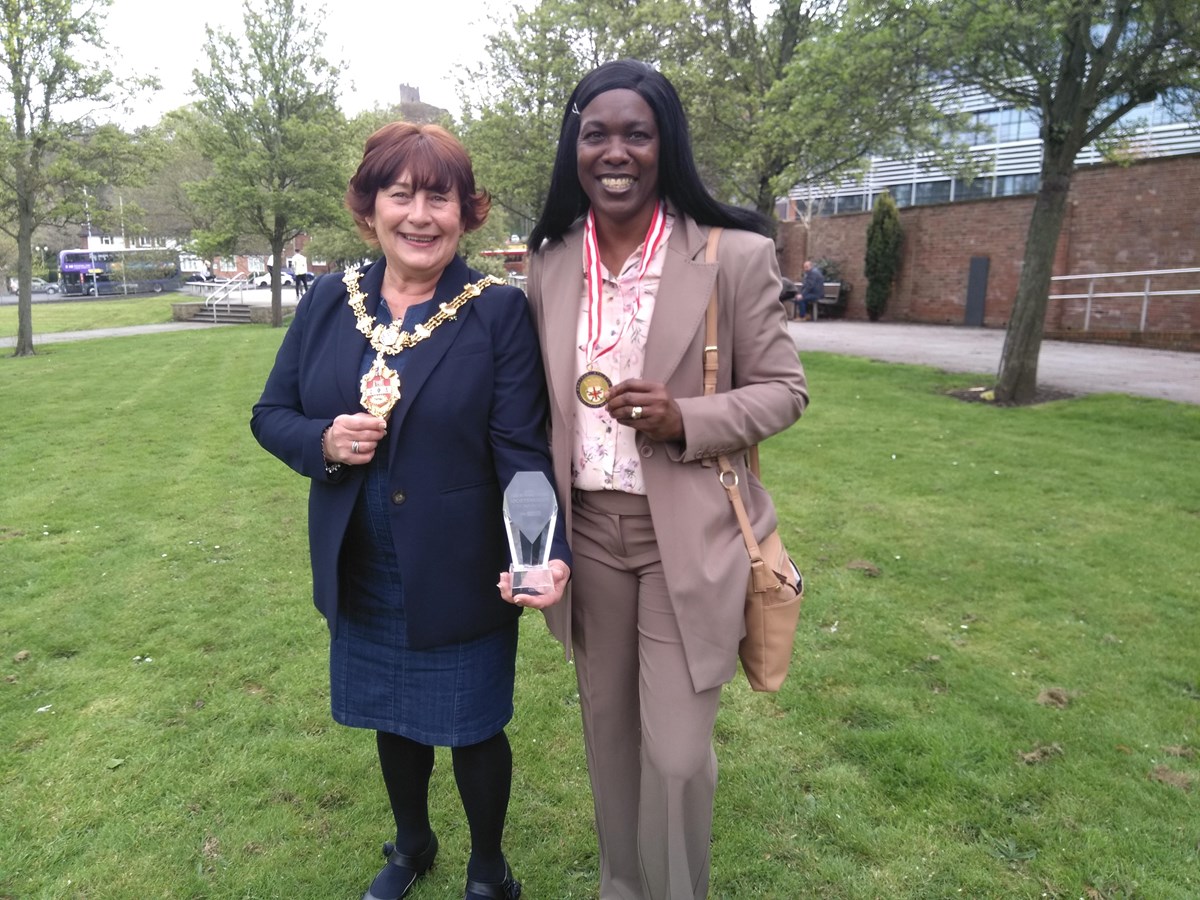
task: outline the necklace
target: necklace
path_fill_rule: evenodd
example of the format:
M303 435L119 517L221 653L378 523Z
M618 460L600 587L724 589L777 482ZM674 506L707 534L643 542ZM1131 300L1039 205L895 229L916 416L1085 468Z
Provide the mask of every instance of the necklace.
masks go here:
M350 268L342 278L348 290L348 303L355 315L357 330L365 336L377 355L367 372L360 380L360 402L367 411L381 419L386 419L401 396L399 374L388 366L384 359L385 355L394 355L417 344L430 337L433 331L449 320L455 319L459 309L489 286L506 283L493 276L487 276L472 284L467 284L458 296L439 305L439 310L422 323L416 324L411 332L402 330L399 323L381 324L367 314L365 306L366 296L358 286L361 274L358 268Z

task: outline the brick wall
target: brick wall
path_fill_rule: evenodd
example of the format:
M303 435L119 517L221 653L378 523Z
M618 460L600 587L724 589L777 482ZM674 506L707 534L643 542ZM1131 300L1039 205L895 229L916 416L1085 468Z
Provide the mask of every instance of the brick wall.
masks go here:
M1200 267L1200 154L1140 161L1126 167L1113 164L1080 168L1074 176L1054 265L1055 275ZM1016 291L1033 199L1032 195L907 208L900 211L904 235L902 265L883 319L957 325L965 322L967 279L971 256L990 258L984 317L985 327L1005 327ZM780 264L784 275L799 281L803 259L828 257L841 263L843 280L853 285L846 316L866 320L863 262L870 212L814 219L807 233L801 223L783 223L780 230ZM1146 312L1145 332L1181 336L1200 350L1200 295L1183 298L1152 298ZM1093 301L1089 325L1091 332L1120 339L1141 329L1142 303L1138 299ZM1046 317L1046 333L1061 336L1083 331L1085 302L1051 300ZM1200 274L1155 279L1153 289L1200 289ZM1108 281L1096 291L1142 291L1144 279L1138 277L1122 283ZM1087 281L1056 283L1051 293L1087 293Z

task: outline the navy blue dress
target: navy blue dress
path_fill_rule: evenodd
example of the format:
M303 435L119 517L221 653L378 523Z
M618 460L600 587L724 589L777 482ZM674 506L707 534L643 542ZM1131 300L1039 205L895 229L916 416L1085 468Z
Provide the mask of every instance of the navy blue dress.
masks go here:
M340 567L341 595L330 655L331 703L333 718L343 725L391 732L428 745L465 746L483 741L500 731L512 717L518 627L516 620L477 639L423 650L411 650L406 640L404 587L393 547L389 506L387 437L376 450L344 541ZM403 327L408 330L435 312L433 300L407 309ZM407 355L421 351L419 344L389 358L389 365L402 374ZM380 302L376 317L383 325L391 321L387 303ZM361 370L365 373L376 356L368 343Z

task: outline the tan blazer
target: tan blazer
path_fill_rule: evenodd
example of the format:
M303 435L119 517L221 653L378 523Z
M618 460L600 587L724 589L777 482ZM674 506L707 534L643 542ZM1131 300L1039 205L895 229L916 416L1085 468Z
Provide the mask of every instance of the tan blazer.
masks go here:
M686 442L660 442L638 435L647 495L671 600L678 620L694 688L699 692L729 681L735 675L737 646L743 632L743 604L750 565L736 519L715 467L701 462L726 452L738 470L743 497L757 537L763 537L776 526L776 512L763 486L747 472L742 450L790 426L801 414L808 401L806 380L779 301L780 279L773 241L751 232L728 230L721 235L717 266L703 261L708 229L676 213L647 340L643 378L664 383L683 413ZM575 413L583 408L575 392L577 319L583 294L582 223L577 223L562 241L548 242L532 256L527 290L539 334L550 396L552 457L568 539L571 535L571 460ZM704 398L702 378L705 314L715 277L719 286L719 347L718 394ZM545 612L549 627L571 655L571 603L569 595Z

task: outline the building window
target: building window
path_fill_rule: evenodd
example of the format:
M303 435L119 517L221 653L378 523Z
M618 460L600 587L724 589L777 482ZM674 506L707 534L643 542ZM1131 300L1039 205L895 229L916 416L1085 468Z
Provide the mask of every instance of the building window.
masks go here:
M1040 178L1038 174L1021 174L1015 175L997 176L995 196L1012 196L1035 193L1038 189Z
M960 136L961 140L969 146L992 143L998 140L997 130L999 125L999 118L1001 114L999 110L987 110L974 113L970 122Z
M837 205L836 209L837 213L842 213L859 212L864 209L865 199L863 194L853 194L855 195L842 196L837 198Z
M956 201L990 198L992 194L994 179L990 176L976 178L970 181L963 179L954 179L953 198Z
M872 209L881 193L890 193L898 208L904 208L913 205L912 195L913 187L910 183L901 185L895 185L891 187L886 191L876 193L872 199Z
M1166 125L1183 124L1193 121L1189 97L1182 91L1178 89L1173 89L1165 92L1154 101L1150 121L1151 125Z
M1027 111L1015 109L1007 109L1000 113L997 139L1001 143L1008 143L1039 138L1039 125L1033 116Z
M925 205L949 202L951 185L950 179L939 181L923 182L915 185L913 205Z

